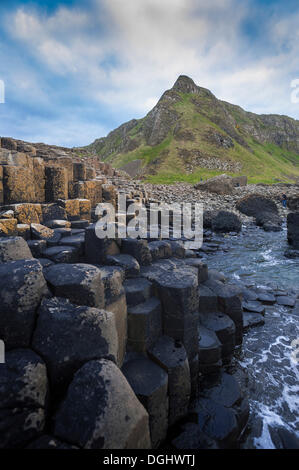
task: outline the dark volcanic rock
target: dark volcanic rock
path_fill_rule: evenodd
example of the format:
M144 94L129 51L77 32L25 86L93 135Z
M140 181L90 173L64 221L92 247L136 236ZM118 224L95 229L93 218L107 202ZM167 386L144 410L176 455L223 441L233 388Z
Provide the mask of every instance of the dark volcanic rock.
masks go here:
M296 302L296 298L295 297L285 296L278 296L276 299L277 304L289 307L294 307Z
M299 212L295 213L292 213L288 214L287 221L288 237L288 241L292 248L296 250L299 250Z
M138 398L147 410L149 414L149 419L151 438L153 446L156 447L165 439L168 426L168 399L167 395L168 385L168 375L161 367L146 358L138 358L125 363L122 370L124 374Z
M127 337L127 307L124 287L123 286L123 271L121 268L112 266L102 266L100 268L105 294L105 310L113 312L115 314L119 343L119 363L122 363L125 353Z
M264 315L265 311L265 307L263 306L261 302L257 301L250 301L246 302L243 302L242 304L244 311L261 314L262 315Z
M38 258L42 256L43 252L47 249L47 244L46 240L28 240L27 243L30 250L34 258Z
M69 236L66 236L61 239L58 244L64 246L70 246L75 247L77 251L81 258L84 254L85 238L84 233L80 234L73 235Z
M76 229L84 229L88 227L89 225L89 221L87 220L76 220L71 222L71 228Z
M218 307L218 298L216 294L210 289L206 286L202 284L199 288L199 312L203 313L208 312L213 312L217 311Z
M79 255L79 251L77 247L62 245L64 246L56 246L50 247L42 251L42 256L51 260L56 263L75 263L79 262L80 257Z
M262 325L265 323L264 317L261 314L253 312L245 311L243 314L243 325L244 331L247 331L248 328L257 326Z
M239 435L239 430L238 423L235 411L209 399L201 398L198 403L198 413L199 425L203 432L213 439L219 442L222 447L229 447L236 442Z
M242 301L241 303L242 295L242 291L238 286L230 284L225 284L221 282L217 281L212 281L208 280L204 285L208 287L217 295L218 301L218 309L222 312L229 316L233 321L235 325L236 329L236 345L242 344L243 330L243 320Z
M264 304L267 305L273 305L276 301L276 300L275 296L271 293L259 293L258 300Z
M129 239L126 239L122 240L122 253L131 255L132 256L137 259L140 265L149 265L152 261L152 256L146 240Z
M89 263L98 264L105 263L107 256L112 255L116 255L120 253L120 249L118 245L114 239L104 238L98 238L96 229L96 225L91 225L86 229L85 234L85 251L86 261Z
M61 439L87 449L131 449L150 448L150 443L148 423L148 414L138 400L121 372L114 363L104 360L91 361L84 365L75 375L68 389L67 395L56 415L54 432L57 437Z
M5 343L7 349L29 346L36 318L36 310L42 298L48 291L41 264L36 259L28 260L12 261L4 264L0 264L0 337Z
M231 177L225 174L222 174L209 179L206 181L198 183L194 186L195 189L212 193L215 193L221 195L233 194L234 190L234 185Z
M61 394L72 379L75 372L86 362L92 359L107 358L116 362L118 351L118 341L114 313L84 306L75 306L65 299L53 298L44 300L39 308L37 325L33 337L33 347L44 359L48 368L51 385L55 394Z
M290 197L289 197L287 201L287 205L290 210L294 212L298 212L299 210L299 195L296 196Z
M197 268L198 272L198 282L201 283L205 282L208 278L208 268L207 264L202 262L200 259L196 258L188 258L186 259L185 260L185 264L192 267Z
M1 365L0 384L0 429L1 433L0 448L14 448L24 446L31 440L39 436L43 431L45 424L45 410L48 386L46 366L40 357L32 351L28 349L17 349L6 354L6 363Z
M284 252L284 256L288 258L293 259L299 258L299 249L297 250L293 249L289 249Z
M53 220L66 220L67 218L67 214L65 209L57 204L58 203L53 203L51 204L44 204L42 205L42 209L43 223L47 224L46 223Z
M140 266L137 260L132 256L123 254L121 254L117 255L107 256L106 262L110 265L120 266L120 267L124 268L126 277L135 277L139 275L140 270Z
M143 303L128 308L128 350L145 353L158 339L162 334L162 327L161 304L157 298L153 297Z
M271 437L276 449L299 449L299 438L293 433L284 428L283 428L271 426L269 428Z
M182 426L182 429L178 436L173 439L171 443L174 448L179 449L192 449L196 450L203 449L219 449L219 447L215 441L202 432L200 426L194 423L187 423Z
M199 398L193 407L201 431L212 439L216 441L220 448L231 448L235 446L240 435L247 423L249 412L248 403L238 382L235 375L231 375L226 373L222 373L215 383L215 379L206 378L202 384Z
M176 341L169 337L163 335L157 342L148 352L151 359L161 367L165 369L168 374L169 411L169 425L172 425L187 414L191 391L190 370L186 352L181 342Z
M94 307L103 308L105 304L104 295L104 286L102 281L100 269L94 266L86 264L57 264L49 267L45 272L45 277L55 296L68 298L73 303L79 305L84 305Z
M217 215L218 211L204 211L203 214L203 228L206 229L210 229L212 226L212 221Z
M166 241L153 241L149 243L148 244L148 248L149 247L153 262L154 261L160 259L167 258L171 257L172 253L171 244Z
M21 237L9 237L7 238L0 238L0 263L4 263L10 261L14 261L24 259L32 259L32 254L25 240Z
M200 313L199 317L200 319L200 324L211 330L215 332L222 345L222 360L226 361L230 360L233 354L236 342L235 341L235 332L236 330L234 322L226 315L222 313L216 312L209 312L205 313Z
M280 215L273 213L275 212L262 212L256 216L256 223L258 226L263 227L265 231L281 231L282 219L278 216Z
M134 306L144 302L152 296L153 292L152 284L146 279L142 278L135 279L130 279L125 281L124 285L126 296L128 306Z
M208 364L213 364L218 362L221 358L221 344L215 332L207 328L200 324L199 329L199 363Z
M278 209L274 201L264 196L257 194L251 194L241 199L237 202L236 207L239 211L246 215L250 216L257 217L261 214L266 213L278 214Z
M61 238L61 235L50 228L46 226L39 224L31 224L31 234L33 239L40 240L44 240L49 244L53 245L58 244Z
M52 450L59 449L65 450L72 449L78 449L78 447L70 445L70 444L63 442L56 438L52 436L48 435L43 435L29 444L26 448L29 449L42 449L47 450L54 449Z
M212 222L211 227L213 231L226 233L227 232L240 232L242 228L242 224L240 219L237 215L232 212L226 211L219 211L215 217L212 217Z
M173 259L175 260L161 260L148 267L142 267L141 272L142 276L153 282L156 291L162 303L163 309L163 322L164 334L182 341L187 352L190 366L190 361L194 359L198 351L198 342L197 337L199 296L198 291L198 269L190 266L186 266L183 260Z

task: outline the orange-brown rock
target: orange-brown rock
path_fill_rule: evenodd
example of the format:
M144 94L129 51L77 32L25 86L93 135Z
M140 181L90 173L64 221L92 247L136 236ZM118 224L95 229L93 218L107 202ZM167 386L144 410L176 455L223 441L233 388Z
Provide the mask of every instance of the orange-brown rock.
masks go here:
M102 185L102 196L103 202L109 203L116 207L117 199L117 190L115 186L110 184L106 184Z
M17 144L17 151L19 152L31 154L29 155L33 157L36 156L36 151L35 147L31 145L21 141L18 141Z
M69 199L65 200L58 200L58 205L65 209L67 217L70 220L79 220L80 218L80 210L79 199Z
M92 180L96 178L96 172L94 168L90 167L86 167L86 179L88 180Z
M11 206L11 208L14 212L16 218L19 224L24 224L39 223L42 219L42 209L41 204L23 203L21 204L16 204Z
M80 219L85 219L90 221L91 217L91 201L88 199L78 199L79 203Z
M42 207L42 222L45 223L52 220L66 220L67 217L65 209L57 204L58 203L53 203L51 204L43 204Z
M66 169L58 166L45 166L45 175L46 179L45 184L45 190L46 202L54 202L60 199L68 199L68 178Z
M98 203L102 202L102 185L100 181L96 180L86 181L74 182L69 185L69 194L71 198L88 199L91 201L91 206L93 207Z
M18 166L3 166L3 176L4 198L4 204L11 204L23 202L35 202L35 195L33 175L29 169Z
M55 233L54 230L41 224L31 224L30 229L31 227L31 233L34 239L43 240L53 239Z
M0 236L13 236L17 235L17 219L11 218L7 219L0 219Z
M27 240L31 238L31 234L30 225L26 224L17 224L17 234L18 236L23 238L23 239Z
M84 181L87 179L86 176L86 166L84 163L78 162L74 162L73 165L73 180L76 181Z
M17 150L17 143L14 139L5 137L2 137L1 140L1 147L10 150Z
M36 202L42 203L45 202L45 166L43 160L37 157L32 159L33 163L33 171L35 187Z
M63 153L63 155L59 155L48 154L44 155L40 152L38 150L37 154L42 157L43 161L44 159L45 166L58 166L66 169L69 182L73 180L73 162L72 158Z
M86 181L85 184L85 197L86 199L90 199L92 207L96 206L97 204L102 202L102 183L96 180L91 180L93 181Z

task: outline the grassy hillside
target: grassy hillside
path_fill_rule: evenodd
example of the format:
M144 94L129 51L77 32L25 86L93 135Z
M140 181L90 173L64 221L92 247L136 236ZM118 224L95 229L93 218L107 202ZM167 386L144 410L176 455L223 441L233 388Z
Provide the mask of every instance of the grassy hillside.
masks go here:
M149 181L159 183L172 183L176 181L195 182L224 172L233 175L246 174L251 182L273 183L278 181L293 182L299 179L299 122L285 116L265 115L260 116L246 112L239 107L219 100L208 90L196 86L192 80L187 77L179 77L174 87L163 95L153 110L143 119L130 121L111 133L105 138L97 140L89 147L104 160L119 168L125 168L131 162L138 161L139 173Z

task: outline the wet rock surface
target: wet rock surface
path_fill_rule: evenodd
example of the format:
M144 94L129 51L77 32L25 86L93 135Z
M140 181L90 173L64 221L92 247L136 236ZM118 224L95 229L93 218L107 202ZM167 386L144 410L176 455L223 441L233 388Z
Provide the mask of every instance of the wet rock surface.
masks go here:
M75 372L86 362L90 360L105 357L117 363L118 351L118 340L114 313L84 306L75 306L65 299L53 298L43 301L39 309L37 324L33 337L32 346L44 359L47 366L52 388L61 395L72 379Z
M93 307L103 308L105 304L104 295L104 285L103 283L100 269L94 266L86 264L64 264L60 264L51 266L45 270L45 277L54 295L58 297L66 297L73 303L80 305L85 305Z
M4 263L4 262L29 259L33 257L30 251L26 242L23 238L19 237L10 237L8 238L0 239L0 263Z
M148 415L144 408L138 400L120 370L112 362L105 360L91 361L86 364L78 371L69 387L66 397L56 415L54 431L57 437L85 449L127 449L150 448L150 441L148 423Z
M45 426L46 410L46 403L48 391L48 384L46 367L42 359L35 353L28 349L16 349L7 353L6 358L6 364L1 364L0 387L0 418L1 423L0 428L1 435L0 448L9 448L22 447L42 433Z
M166 438L168 426L168 419L169 405L167 393L168 389L168 375L164 369L153 362L146 358L137 358L125 363L122 370L124 374L138 398L148 412L151 437L153 447L157 447Z
M266 437L276 447L296 446L294 431L296 420L291 399L284 402L273 384L281 382L287 362L281 351L286 344L291 357L289 342L296 333L294 319L299 313L298 291L292 282L296 266L296 248L290 244L291 259L282 257L287 246L276 248L280 250L279 271L274 267L272 246L278 239L287 238L283 219L289 211L281 205L281 192L287 193L290 208L296 206L296 187L247 185L244 179L223 178L217 182L219 194L195 188L188 184L154 186L130 180L105 163L89 160L87 166L84 151L79 162L68 149L53 148L38 144L31 146L11 139L3 142L12 149L10 164L0 148L0 152L8 168L5 172L2 209L0 218L1 246L9 247L2 256L1 275L0 338L5 340L8 355L17 354L13 367L21 378L35 364L42 373L37 381L48 397L33 404L30 393L25 392L17 419L8 407L4 412L4 423L17 422L14 433L8 432L4 447L62 448L142 448L171 446L177 448L229 448L238 446L248 419L247 386L242 372L236 365L236 357L248 368L250 399L254 418L249 435L244 435L241 446L262 447ZM127 195L126 204L163 200L167 202L205 202L203 244L200 249L191 249L179 239L161 240L159 235L147 234L147 239L100 239L96 232L97 212L95 207L98 202L109 202L117 209L117 186ZM284 388L284 398L295 394L294 370L290 366ZM256 396L264 397L260 384L269 377L271 400L267 404ZM283 426L261 420L257 403L265 416L280 414ZM24 353L25 367L14 366L21 360L17 348L28 347L30 357ZM265 354L279 369L277 376L268 368ZM296 230L290 226L290 240L296 239ZM35 414L27 427L27 411ZM13 385L10 379L5 382L5 391ZM245 349L240 350L245 330ZM279 409L271 408L276 397ZM265 286L271 278L277 285ZM19 437L25 419L26 431ZM281 336L273 340L273 329ZM270 337L273 345L265 351ZM129 214L127 221L134 220L134 214ZM34 384L36 379L33 373L29 379ZM281 320L284 324L283 335L280 330ZM6 238L18 234L20 238Z
M0 325L1 337L4 341L7 349L26 347L30 345L31 338L35 324L36 316L36 310L43 296L48 294L46 282L44 278L41 264L36 260L27 260L11 261L7 263L0 264Z

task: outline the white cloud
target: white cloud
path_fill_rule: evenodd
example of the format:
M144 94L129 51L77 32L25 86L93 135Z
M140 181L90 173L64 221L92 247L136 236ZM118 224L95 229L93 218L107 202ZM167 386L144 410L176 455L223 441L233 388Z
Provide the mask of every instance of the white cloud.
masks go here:
M252 111L286 113L299 117L299 110L291 103L289 86L291 79L297 78L298 73L298 15L283 17L271 17L265 25L265 36L271 43L271 47L261 51L257 50L258 44L250 45L250 39L242 33L242 23L250 14L250 2L235 0L134 0L127 2L121 0L90 0L79 7L60 8L50 17L24 7L15 12L8 22L10 35L24 43L35 58L48 68L49 72L73 80L82 97L91 102L97 102L114 113L127 114L129 118L141 116L151 108L163 91L171 86L179 74L189 74L198 84L210 88L218 97L240 105Z

